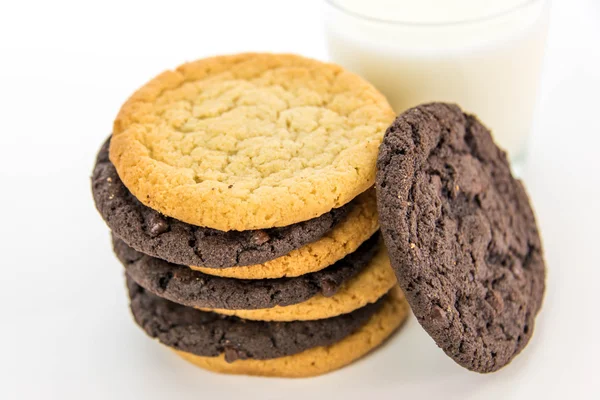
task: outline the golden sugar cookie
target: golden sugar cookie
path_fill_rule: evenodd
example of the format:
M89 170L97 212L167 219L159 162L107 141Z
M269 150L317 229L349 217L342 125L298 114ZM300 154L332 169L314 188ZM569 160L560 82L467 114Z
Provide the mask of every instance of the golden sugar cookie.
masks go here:
M109 156L126 187L145 205L171 217L190 224L226 231L260 229L285 226L316 217L347 203L374 184L377 154L384 132L396 116L385 97L366 81L336 65L288 54L253 54L249 53L204 59L188 63L159 75L135 92L122 107L114 123Z
M410 310L401 290L396 286L390 292L381 309L372 316L369 321L358 330L340 341L328 346L312 348L297 354L273 359L263 360L248 359L244 360L237 360L231 363L226 362L223 354L217 357L204 357L181 351L175 350L179 355L188 361L202 368L221 373L279 377L309 377L327 373L345 366L362 357L378 346L394 332L405 320Z
M206 274L239 279L263 279L287 277L295 277L324 269L353 252L365 241L378 230L378 223L375 193L372 189L358 196L356 203L346 218L333 229L325 234L321 239L292 251L286 255L259 265L241 266L219 269L194 266L190 267Z

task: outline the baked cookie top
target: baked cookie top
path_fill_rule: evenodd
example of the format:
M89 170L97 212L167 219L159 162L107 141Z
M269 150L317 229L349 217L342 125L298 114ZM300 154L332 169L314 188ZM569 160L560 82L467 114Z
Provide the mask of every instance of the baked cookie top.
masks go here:
M545 284L545 269L540 238L528 197L521 182L513 178L505 154L495 145L489 132L474 116L463 113L457 106L435 103L412 108L398 117L386 132L379 155L376 187L381 228L399 282L419 322L445 352L463 367L479 372L495 371L510 362L527 344L533 332L535 317L541 306Z
M255 54L250 53L204 59L182 65L175 70L164 72L135 92L122 107L115 121L109 156L125 185L143 204L166 215L191 224L225 231L260 229L284 226L311 219L347 203L374 183L377 152L385 129L394 120L394 113L383 95L363 79L334 65L290 54Z

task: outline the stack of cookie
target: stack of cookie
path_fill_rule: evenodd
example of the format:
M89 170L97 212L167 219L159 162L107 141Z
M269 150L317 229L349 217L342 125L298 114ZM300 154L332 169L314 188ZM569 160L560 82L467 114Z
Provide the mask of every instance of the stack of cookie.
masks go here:
M245 54L198 60L162 74L137 91L123 106L115 122L113 134L100 150L93 176L93 193L98 209L112 231L115 254L124 265L134 319L150 335L195 364L214 371L275 376L311 376L337 369L364 355L387 338L403 321L409 311L379 236L374 184L378 146L394 114L383 96L367 82L337 66L291 55Z

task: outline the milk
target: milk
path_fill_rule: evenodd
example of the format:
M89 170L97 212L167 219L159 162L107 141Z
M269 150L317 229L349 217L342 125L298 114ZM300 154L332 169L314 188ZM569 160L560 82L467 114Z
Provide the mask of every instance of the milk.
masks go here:
M476 114L492 131L497 143L506 150L513 161L523 159L534 113L546 32L548 2L540 0L331 0L326 12L326 29L329 52L334 61L366 78L384 93L397 113L419 104L434 101L457 102L464 110Z

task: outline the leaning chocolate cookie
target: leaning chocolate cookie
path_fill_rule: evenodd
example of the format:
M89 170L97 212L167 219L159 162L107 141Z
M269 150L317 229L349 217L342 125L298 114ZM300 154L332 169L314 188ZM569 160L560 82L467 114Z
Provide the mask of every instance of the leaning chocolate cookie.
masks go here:
M144 253L178 264L202 266L209 268L224 268L260 264L273 260L320 238L332 229L345 218L353 206L352 202L312 219L283 227L259 230L222 232L218 230L191 225L163 215L141 203L124 185L108 157L110 137L99 150L92 178L92 190L97 209L113 232L126 241L128 245Z
M379 154L376 186L381 228L397 277L418 320L439 346L460 365L477 372L495 371L507 364L525 347L532 335L535 317L541 306L544 291L545 269L540 238L528 197L521 182L513 178L504 152L495 145L489 132L474 116L463 113L456 105L434 103L410 109L398 117L386 132Z

